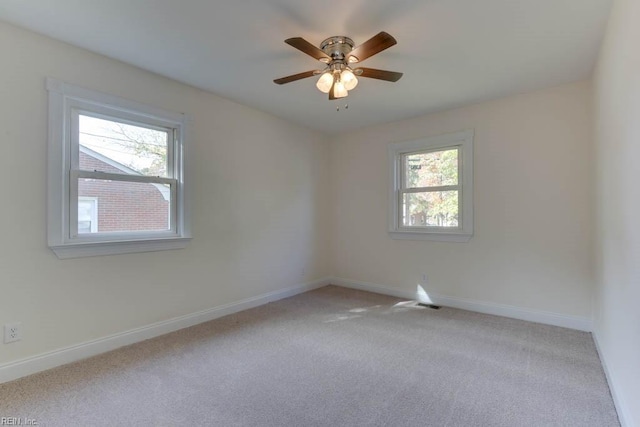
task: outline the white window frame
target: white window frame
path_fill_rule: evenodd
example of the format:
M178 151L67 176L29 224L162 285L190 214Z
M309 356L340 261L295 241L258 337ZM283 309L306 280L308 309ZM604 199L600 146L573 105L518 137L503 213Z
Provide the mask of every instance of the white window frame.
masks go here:
M185 140L187 117L183 114L169 112L135 102L68 84L48 77L45 84L49 94L48 186L48 245L60 259L66 258L178 249L186 247L191 238L187 193L185 182ZM158 185L169 184L171 189L170 225L168 231L148 232L77 233L78 198L77 178L93 178L132 182L145 182ZM155 128L169 129L172 137L168 149L168 177L154 177L79 170L78 163L79 154L78 119L79 114L113 119Z
M456 242L468 242L473 235L473 144L474 130L469 130L424 138L416 140L393 143L388 144L389 180L389 225L388 229L391 239L426 240ZM435 151L442 151L457 148L459 157L459 186L453 186L459 193L459 227L426 227L406 226L402 225L403 166L402 161L403 157L408 154Z

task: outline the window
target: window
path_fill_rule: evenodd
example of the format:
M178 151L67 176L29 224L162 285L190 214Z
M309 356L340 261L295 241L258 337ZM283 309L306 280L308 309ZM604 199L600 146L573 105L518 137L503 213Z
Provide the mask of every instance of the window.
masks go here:
M51 79L46 79L49 97L48 244L59 258L63 258L184 248L190 239L185 199L184 154L185 116L181 114L167 112L118 98L77 87Z
M473 233L473 131L466 131L411 141L389 144L390 192L389 231L392 238L403 239L418 239L463 242L469 241Z

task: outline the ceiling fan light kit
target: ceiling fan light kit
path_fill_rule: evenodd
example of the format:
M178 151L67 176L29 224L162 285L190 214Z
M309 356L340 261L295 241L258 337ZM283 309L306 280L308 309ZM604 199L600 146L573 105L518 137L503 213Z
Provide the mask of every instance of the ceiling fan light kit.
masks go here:
M351 65L358 63L396 44L396 40L386 32L381 32L359 46L354 48L355 44L350 38L343 36L336 36L325 39L318 48L302 38L298 37L287 39L286 43L325 64L324 69L304 72L273 80L277 84L283 84L320 74L320 77L316 83L318 90L329 95L330 100L343 98L348 96L348 91L353 90L358 84L358 76L393 82L399 80L403 73L360 67L354 69Z
M330 90L333 84L334 78L333 74L328 72L324 72L318 80L316 84L316 86L321 92L325 93L329 93Z

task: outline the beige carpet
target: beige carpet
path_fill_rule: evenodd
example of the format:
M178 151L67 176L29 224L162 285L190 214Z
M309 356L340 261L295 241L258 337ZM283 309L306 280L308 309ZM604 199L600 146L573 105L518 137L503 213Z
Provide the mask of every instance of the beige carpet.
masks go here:
M0 417L26 417L37 420L40 426L108 426L131 425L168 426L521 426L615 426L619 424L592 338L588 333L446 308L435 310L407 304L395 298L331 286L220 319L0 386Z

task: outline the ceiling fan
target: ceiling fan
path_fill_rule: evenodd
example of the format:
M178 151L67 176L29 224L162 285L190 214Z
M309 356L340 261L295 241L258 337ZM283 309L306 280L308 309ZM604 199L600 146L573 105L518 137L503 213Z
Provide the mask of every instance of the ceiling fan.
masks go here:
M381 32L362 44L356 47L352 39L344 36L336 36L325 39L321 44L319 48L300 37L289 38L284 42L325 64L323 70L311 70L273 80L277 84L283 84L314 76L321 75L315 86L322 92L328 94L330 100L348 97L348 91L354 89L358 83L357 76L377 79L386 81L395 82L399 80L403 73L362 67L353 67L353 64L357 64L378 53L398 43L392 36L385 32Z

